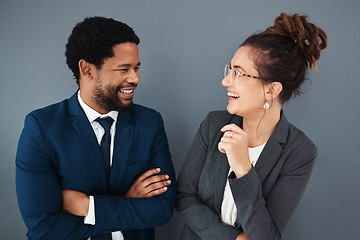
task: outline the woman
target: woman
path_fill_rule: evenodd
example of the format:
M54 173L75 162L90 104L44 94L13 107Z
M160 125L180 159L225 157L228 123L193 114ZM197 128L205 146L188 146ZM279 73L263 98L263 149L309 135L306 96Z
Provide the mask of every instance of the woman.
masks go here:
M327 46L327 36L323 30L308 22L305 16L282 14L275 21L274 26L268 27L264 32L250 36L239 48L232 59L230 66L225 66L225 76L221 83L227 88L229 99L227 111L210 112L202 123L190 148L178 179L178 188L179 194L176 205L177 210L186 222L180 238L185 240L200 239L235 239L239 240L246 239L254 240L281 239L281 235L300 200L310 176L317 151L315 146L304 133L288 122L282 110L282 105L294 95L300 95L300 85L304 82L307 69L314 67L317 71L315 62L319 59L321 50Z

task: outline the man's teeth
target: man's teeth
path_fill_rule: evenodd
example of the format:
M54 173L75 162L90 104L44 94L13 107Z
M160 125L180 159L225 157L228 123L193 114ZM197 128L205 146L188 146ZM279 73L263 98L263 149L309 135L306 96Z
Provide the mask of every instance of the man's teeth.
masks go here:
M228 92L228 96L234 98L238 98L241 96L234 93Z
M135 90L120 90L121 93L129 94L133 92Z

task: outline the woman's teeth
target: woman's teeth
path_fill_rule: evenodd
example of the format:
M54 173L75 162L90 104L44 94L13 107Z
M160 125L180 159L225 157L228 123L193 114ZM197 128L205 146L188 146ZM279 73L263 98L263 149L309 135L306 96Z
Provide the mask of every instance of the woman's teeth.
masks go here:
M232 98L236 98L235 99L240 97L241 96L231 92L228 92L228 96Z

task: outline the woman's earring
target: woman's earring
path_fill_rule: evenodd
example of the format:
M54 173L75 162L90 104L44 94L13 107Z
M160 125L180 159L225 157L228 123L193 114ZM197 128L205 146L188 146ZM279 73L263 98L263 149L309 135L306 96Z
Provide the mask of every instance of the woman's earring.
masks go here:
M268 103L266 102L265 101L264 108L266 110L268 110L270 107Z

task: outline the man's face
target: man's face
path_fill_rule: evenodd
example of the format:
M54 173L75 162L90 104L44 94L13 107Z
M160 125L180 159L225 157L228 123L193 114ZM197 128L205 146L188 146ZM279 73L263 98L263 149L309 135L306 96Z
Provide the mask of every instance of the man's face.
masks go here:
M114 56L110 58L106 58L100 70L96 71L95 84L93 88L93 96L96 106L98 112L105 113L114 110L121 112L125 112L129 110L131 106L135 88L139 82L140 74L139 70L140 64L138 49L137 45L134 43L121 43L123 44L118 44L113 47Z

